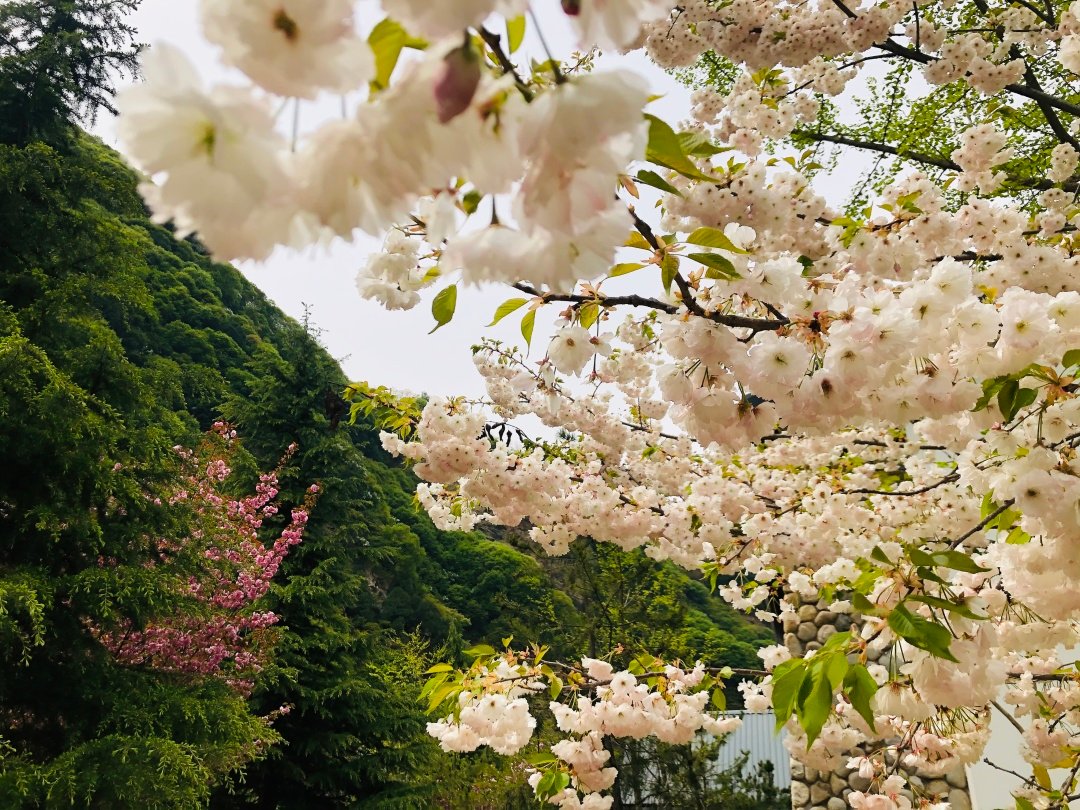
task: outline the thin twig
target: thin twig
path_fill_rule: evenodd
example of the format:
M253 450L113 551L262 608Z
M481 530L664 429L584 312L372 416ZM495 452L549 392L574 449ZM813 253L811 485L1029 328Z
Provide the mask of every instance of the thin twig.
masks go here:
M844 494L866 494L892 496L908 496L920 494L930 491L945 484L954 482L959 479L959 473L953 473L931 484L916 489L908 490L886 490L862 488L849 490L844 490Z
M996 700L993 700L989 702L1022 736L1025 732L1025 729L1019 721Z
M954 549L959 546L962 542L987 526L995 519L1002 514L1015 503L1015 499L1009 499L993 512L967 532L950 543L949 547Z

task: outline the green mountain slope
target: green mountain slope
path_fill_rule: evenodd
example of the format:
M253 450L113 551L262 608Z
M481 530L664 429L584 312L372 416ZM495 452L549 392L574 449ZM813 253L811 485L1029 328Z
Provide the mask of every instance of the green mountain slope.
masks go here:
M669 565L581 543L566 560L536 560L520 536L441 533L413 506L413 478L383 454L370 426L341 422L343 372L304 327L284 315L234 269L212 261L197 244L151 222L136 192L137 178L114 152L81 135L65 146L0 146L0 359L0 451L7 461L0 485L0 718L0 807L46 806L54 793L83 806L194 806L204 802L236 807L465 806L454 794L478 796L474 782L506 771L491 757L446 758L426 737L415 697L423 669L434 655L452 657L469 642L513 637L554 644L561 656L606 653L617 644L721 664L752 666L768 632L736 616L703 586ZM108 660L80 624L93 613L145 616L157 609L152 576L138 580L140 542L154 529L152 516L138 514L136 487L168 474L173 444L189 444L219 417L236 425L249 455L249 471L271 468L292 441L301 448L281 474L284 499L297 504L312 481L323 489L303 543L288 557L266 606L280 614L287 632L248 705L214 683L184 682L124 670ZM125 558L127 582L92 582L100 555ZM272 726L284 741L277 745L254 718L291 706ZM143 751L144 766L120 768L127 750ZM109 498L125 503L125 519L107 518ZM110 469L118 462L140 473L137 481ZM266 755L239 773L233 767L255 754ZM489 806L510 806L505 795Z

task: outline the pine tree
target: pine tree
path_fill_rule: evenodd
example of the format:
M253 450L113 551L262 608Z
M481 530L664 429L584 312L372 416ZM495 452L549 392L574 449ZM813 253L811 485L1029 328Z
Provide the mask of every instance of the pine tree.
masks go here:
M135 30L123 20L138 5L138 0L17 0L0 5L0 142L24 144L35 138L54 142L70 134L73 122L92 123L101 108L112 112L113 81L118 74L135 75L140 46L134 43Z
M306 483L317 479L321 492L303 543L287 558L269 603L289 630L277 651L277 667L265 677L255 697L259 713L287 704L292 710L275 724L285 741L267 761L248 768L240 795L260 807L423 806L415 776L434 748L423 736L423 715L401 686L388 680L385 631L378 625L378 597L367 579L373 562L391 552L404 529L394 525L377 485L366 472L365 460L343 424L334 430L333 396L345 386L340 370L306 331L294 326L272 346L262 342L246 367L247 377L225 410L257 457L272 457L293 440L300 448L281 478L285 497L301 498ZM220 804L235 802L221 795Z
M181 679L151 670L121 666L89 630L127 620L137 625L177 603L175 584L146 565L158 536L183 536L182 517L154 503L153 496L171 473L162 439L79 386L20 332L11 312L0 309L0 449L6 464L0 480L0 672L0 806L7 808L70 805L89 807L193 807L205 800L212 784L275 737L222 680Z

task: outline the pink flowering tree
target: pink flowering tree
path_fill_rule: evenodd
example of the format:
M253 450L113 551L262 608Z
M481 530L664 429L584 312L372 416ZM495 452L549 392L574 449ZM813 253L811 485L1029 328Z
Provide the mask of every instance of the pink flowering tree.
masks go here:
M526 524L540 549L558 555L583 536L700 571L734 607L789 628L806 601L855 616L851 627L797 658L788 643L761 650L762 670L739 673L646 658L620 673L603 661L547 662L541 650L476 648L469 669L436 668L427 687L435 735L446 749L520 752L531 739L536 706L548 701L563 739L531 762L537 797L565 809L611 807L605 737L653 735L670 742L731 728L719 711L723 680L739 674L747 707L775 710L793 756L822 771L852 760L871 787L848 798L858 808L946 807L947 801L915 785L908 796L890 762L938 773L981 759L994 713L1022 733L1018 809L1061 807L1080 790L1080 551L1080 260L1075 236L1080 184L1080 6L1055 0L860 0L564 0L559 6L514 0L283 3L269 0L205 0L204 33L251 87L206 87L182 53L160 45L145 58L146 81L121 98L120 132L129 155L151 177L144 190L155 212L226 258L264 258L278 246L301 247L363 232L384 238L356 279L360 294L397 310L428 300L437 329L454 318L461 289L487 283L510 288L491 323L520 317L521 346L486 337L473 350L487 395L394 406L386 391L355 385L348 394L385 424L384 447L416 464L420 501L441 528ZM615 54L641 51L665 70L702 64L707 81L689 97L680 123L665 121L646 81ZM345 114L287 133L277 127L267 93L300 102L328 91L345 95ZM841 209L824 192L850 179L857 155L870 156L870 182L850 184L854 203ZM552 50L551 23L567 28L579 51Z
M266 594L284 558L302 539L309 512L318 494L318 486L311 485L305 503L293 509L284 528L270 541L266 541L264 523L278 514L278 474L297 447L292 444L276 470L261 474L253 494L237 498L224 492L231 473L230 461L235 454L236 431L218 422L195 451L176 446L186 472L181 485L170 495L169 504L190 513L192 529L185 537L159 540L157 558L152 564L165 575L175 576L184 608L154 619L144 627L126 626L96 631L104 644L122 663L173 672L222 678L243 694L249 693L277 638L272 628L279 619L273 612L259 609L259 600Z

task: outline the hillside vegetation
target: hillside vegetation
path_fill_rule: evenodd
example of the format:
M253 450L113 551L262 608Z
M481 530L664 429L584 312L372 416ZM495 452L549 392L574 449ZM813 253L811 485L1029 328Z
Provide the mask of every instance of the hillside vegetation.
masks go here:
M151 222L137 193L137 176L96 139L73 131L61 140L0 144L0 449L6 465L0 480L0 718L0 804L7 807L52 805L188 807L212 800L218 806L512 806L521 779L493 756L445 757L424 734L425 717L415 699L424 669L436 658L453 658L474 641L558 642L553 655L608 652L617 645L716 664L754 666L756 646L770 634L734 615L698 581L644 557L579 543L565 560L535 560L525 539L439 532L413 503L411 474L384 457L370 424L349 425L340 396L347 379L310 330L285 316L233 268L212 261L198 244ZM128 618L141 623L169 608L169 594L145 566L148 538L184 530L179 518L148 507L146 494L175 476L175 445L191 446L219 418L236 427L246 452L239 479L273 467L292 441L300 446L281 474L284 502L298 505L312 481L322 488L303 542L289 555L264 606L280 614L284 632L249 701L220 682L121 666L93 639L86 627ZM292 709L267 726L261 719L283 706Z

